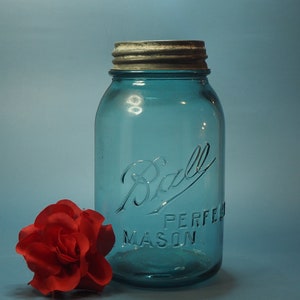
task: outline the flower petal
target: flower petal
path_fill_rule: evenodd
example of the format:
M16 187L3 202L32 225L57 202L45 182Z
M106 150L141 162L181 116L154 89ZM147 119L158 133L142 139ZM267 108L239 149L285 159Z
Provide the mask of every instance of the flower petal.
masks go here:
M84 276L86 277L82 277L79 284L76 288L77 289L81 289L85 290L101 292L104 288L106 286L99 285L92 280L91 279L89 276Z
M38 242L32 242L26 249L23 254L29 268L29 269L38 274L42 274L45 276L49 275L58 274L61 270L61 266L57 259L56 253L52 251L45 244Z
M43 210L39 213L34 223L35 226L41 228L45 226L48 222L48 220L51 216L56 214L57 213L64 215L66 215L71 219L74 221L78 218L81 212L81 211L72 201L68 200L61 200L57 202L59 203L49 205Z
M36 273L33 278L29 283L30 284L35 288L41 292L42 294L47 295L52 292L54 291L48 286L47 281L47 277L43 276L42 274L38 274Z
M92 246L96 249L96 242L98 235L99 231L104 220L104 217L99 213L95 211L88 209L89 210L84 210L81 215L79 229L80 232L86 236L89 240Z
M41 241L41 237L38 231L33 231L32 229L32 233L28 234L27 233L25 234L20 232L20 234L19 235L23 238L20 238L20 239L16 246L16 252L22 255L25 255L27 251L28 246L35 242L39 242Z
M47 216L46 219L42 220L43 216L39 217L38 222L40 223L38 224L44 223L43 226L43 227L56 225L62 228L63 228L64 231L76 231L78 230L78 226L72 217L67 214L64 212L56 212L52 214ZM34 224L38 227L39 225Z
M75 265L70 265L70 267L64 269L57 275L44 276L43 274L38 274L36 273L30 284L37 289L42 293L46 295L54 291L58 291L65 292L73 290L78 285L80 281L80 277L81 277L79 268Z
M111 250L115 242L115 237L112 226L110 224L108 225L103 225L100 230L99 233L97 241L97 247L99 252L104 256L106 256Z
M78 247L76 238L72 235L68 234L69 235L60 235L58 238L56 250L57 256L59 261L64 265L72 263L79 262L79 247Z
M84 289L101 291L105 285L106 285L111 281L112 277L112 269L110 265L106 260L101 254L97 253L98 254L93 254L93 256L88 259L89 263L90 261L88 273L85 275L87 276L82 277L80 282L77 288Z
M35 232L36 232L37 229L36 228L34 225L35 224L30 224L32 225L29 225L21 229L21 231L19 233L19 240L21 240L25 238Z
M61 199L63 200L59 200L56 204L59 205L63 205L67 206L71 208L73 212L73 216L71 216L75 219L78 218L82 211L74 202L68 199Z
M112 269L109 263L108 262L101 254L97 253L98 254L93 254L93 256L91 260L89 260L89 261L93 262L89 264L89 269L87 274L92 281L101 286L107 285L111 280L112 278Z
M90 249L90 244L88 238L84 235L80 233L75 233L77 242L80 252L80 266L81 276L85 276L88 270L88 262L86 257L88 252Z

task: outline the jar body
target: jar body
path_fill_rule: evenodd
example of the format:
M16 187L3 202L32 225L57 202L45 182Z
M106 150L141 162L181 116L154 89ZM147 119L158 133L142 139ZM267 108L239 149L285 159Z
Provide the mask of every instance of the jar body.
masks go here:
M130 283L145 286L176 286L192 283L208 277L215 273L220 267L222 259L223 222L225 212L224 195L224 121L222 109L218 99L208 82L206 75L201 72L167 72L163 71L151 72L122 72L118 71L113 74L113 81L100 102L96 117L95 128L95 208L105 216L107 223L112 223L116 238L116 243L108 258L113 268L114 278Z

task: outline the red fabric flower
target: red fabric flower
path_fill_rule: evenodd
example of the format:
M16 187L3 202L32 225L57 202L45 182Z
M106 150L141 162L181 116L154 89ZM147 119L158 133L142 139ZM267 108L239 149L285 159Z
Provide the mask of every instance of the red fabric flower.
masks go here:
M70 291L77 288L100 291L109 283L112 277L112 269L105 257L114 245L115 237L111 225L103 225L104 217L99 213L90 209L82 210L70 200L64 199L45 208L37 217L34 223L22 229L19 234L19 241L16 247L16 251L24 257L30 270L34 272L34 278L28 283L45 295L55 291Z

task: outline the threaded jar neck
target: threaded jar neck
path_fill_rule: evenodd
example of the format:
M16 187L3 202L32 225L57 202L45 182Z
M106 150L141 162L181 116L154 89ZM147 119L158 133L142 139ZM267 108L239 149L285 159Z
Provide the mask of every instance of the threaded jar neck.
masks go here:
M133 41L119 42L115 43L115 47L112 53L113 57L114 57L112 71L117 70L123 71L148 70L198 70L209 71L206 62L207 55L204 41L194 40L170 40L166 41Z

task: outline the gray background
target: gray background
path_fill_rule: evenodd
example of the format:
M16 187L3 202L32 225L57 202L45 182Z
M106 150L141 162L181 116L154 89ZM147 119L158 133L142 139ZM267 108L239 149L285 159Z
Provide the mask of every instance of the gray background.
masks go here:
M296 0L172 0L122 0L118 1L106 0L90 1L0 0L0 195L1 199L0 222L0 287L1 299L40 299L39 295L26 285L32 275L27 269L23 259L15 254L14 249L19 229L32 222L40 210L62 198L70 198L83 208L93 208L93 130L94 118L99 101L110 81L108 71L111 65L111 52L115 41L149 39L201 39L206 42L209 66L212 70L209 80L221 99L226 117L226 193L227 211L225 227L224 262L222 271L213 279L201 284L178 290L153 291L133 288L113 283L104 291L102 298L109 299L180 299L184 297L214 299L299 299L300 257L300 220L299 143L300 45L300 2ZM91 299L99 296L83 294L68 294L66 298Z

